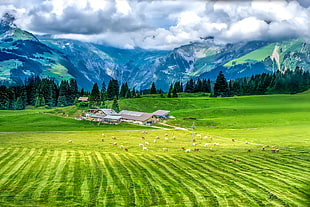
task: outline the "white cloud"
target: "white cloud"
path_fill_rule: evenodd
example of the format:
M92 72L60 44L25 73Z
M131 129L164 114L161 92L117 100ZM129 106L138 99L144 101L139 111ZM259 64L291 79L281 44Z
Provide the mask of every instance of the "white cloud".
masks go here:
M303 36L310 37L310 3L306 0L293 1L277 0L221 1L207 1L195 0L191 1L155 0L151 1L143 0L117 0L113 1L89 0L7 0L0 2L0 15L9 12L16 16L16 24L23 29L36 33L50 33L58 37L71 38L87 41L103 42L114 46L126 48L142 47L148 49L171 49L193 41L200 41L200 37L214 36L216 41L225 42L234 42L248 40L260 40Z

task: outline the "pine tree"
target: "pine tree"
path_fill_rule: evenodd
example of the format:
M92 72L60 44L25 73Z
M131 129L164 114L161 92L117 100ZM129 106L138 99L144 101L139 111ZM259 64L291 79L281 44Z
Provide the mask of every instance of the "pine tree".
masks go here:
M9 106L9 102L8 93L6 86L0 86L0 110L7 110Z
M150 91L150 94L156 94L156 89L155 84L153 81L152 83Z
M100 98L100 93L99 88L97 83L94 83L90 96L90 101L95 103L95 106L98 102L99 104Z
M228 86L227 82L222 71L220 71L218 76L217 77L214 87L214 96L221 96L223 97L228 96L229 93Z
M114 99L113 101L112 108L114 111L118 113L120 111L117 99Z

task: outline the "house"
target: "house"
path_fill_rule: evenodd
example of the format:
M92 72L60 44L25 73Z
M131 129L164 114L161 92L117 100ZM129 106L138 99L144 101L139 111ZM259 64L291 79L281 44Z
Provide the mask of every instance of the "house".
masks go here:
M89 98L87 97L79 97L78 100L80 102L88 102L89 100Z
M132 123L136 123L140 124L149 125L156 122L156 116L151 113L147 113L141 112L132 111L122 110L117 114L121 116L121 120L124 121Z
M121 116L112 115L108 115L104 117L103 118L102 122L107 123L113 124L117 124L121 123Z
M106 116L107 115L116 115L117 113L112 109L89 109L87 113L88 114L104 115Z
M156 118L160 119L164 119L168 118L170 111L162 110L158 110L154 112L153 113L154 116L155 114Z

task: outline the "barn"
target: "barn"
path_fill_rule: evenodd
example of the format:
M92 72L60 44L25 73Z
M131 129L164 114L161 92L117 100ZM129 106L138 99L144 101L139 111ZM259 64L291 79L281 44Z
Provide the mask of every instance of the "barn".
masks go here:
M156 122L156 116L151 113L138 112L134 111L122 110L117 114L121 116L121 120L127 122L140 124L149 125Z

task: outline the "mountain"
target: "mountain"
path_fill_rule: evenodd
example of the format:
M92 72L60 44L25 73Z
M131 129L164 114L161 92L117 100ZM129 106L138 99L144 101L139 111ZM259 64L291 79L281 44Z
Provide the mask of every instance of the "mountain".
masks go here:
M129 86L139 89L149 88L154 80L157 88L168 89L169 84L180 80L184 82L190 78L209 78L214 80L220 71L223 71L228 80L265 72L269 73L278 70L293 69L298 66L310 71L310 44L300 39L295 39L283 41L263 41L241 42L234 44L219 45L208 39L202 42L185 45L170 51L146 50L138 48L132 50L120 49L91 43L87 43L75 40L61 39L54 39L48 36L37 36L17 28L8 18L0 21L0 83L5 84L14 84L22 82L28 77L34 75L54 78L59 82L64 79L75 78L80 86L90 91L94 82L101 84L104 80L107 84L111 78L118 79L121 83L128 82Z

